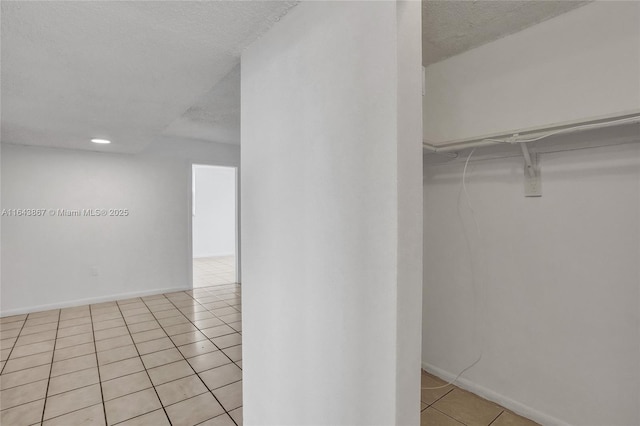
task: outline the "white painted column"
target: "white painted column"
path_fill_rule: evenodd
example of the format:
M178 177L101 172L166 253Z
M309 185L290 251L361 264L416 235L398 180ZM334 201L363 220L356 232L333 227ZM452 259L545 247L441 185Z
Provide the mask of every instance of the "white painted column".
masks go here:
M303 2L242 55L242 192L244 422L248 425L406 425L419 423L419 403L421 324L422 187L421 114L421 11L419 2Z

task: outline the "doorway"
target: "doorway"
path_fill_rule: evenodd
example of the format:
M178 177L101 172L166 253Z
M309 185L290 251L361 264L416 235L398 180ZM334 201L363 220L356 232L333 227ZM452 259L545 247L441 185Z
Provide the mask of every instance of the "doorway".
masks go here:
M192 233L192 284L194 288L238 283L237 266L238 262L237 201L237 169L233 167L228 167L192 164L192 219L191 223Z

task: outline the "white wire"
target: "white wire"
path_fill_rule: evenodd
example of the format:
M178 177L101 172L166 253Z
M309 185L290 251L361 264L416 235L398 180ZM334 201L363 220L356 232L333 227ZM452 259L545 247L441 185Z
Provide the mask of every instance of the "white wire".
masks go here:
M466 185L466 175L469 162L476 148L473 148L465 161L462 177L462 186L467 205L471 213L476 229L479 242L481 238L480 228L477 219L475 211L470 200ZM422 387L421 390L434 390L444 388L453 384L461 377L461 375L481 361L484 351L484 330L481 330L480 335L480 349L479 354L475 360L461 371L450 381L444 385L433 387ZM479 308L478 297L478 292L476 288L476 281L474 277L473 264L473 260L471 260L471 272L474 291L474 303L476 311L476 317L479 309L482 313L484 305ZM471 248L469 244L470 257L473 256ZM484 325L483 320L476 322ZM485 292L479 292L481 293L480 297L482 298ZM481 318L484 319L484 314ZM467 238L467 243L469 243Z

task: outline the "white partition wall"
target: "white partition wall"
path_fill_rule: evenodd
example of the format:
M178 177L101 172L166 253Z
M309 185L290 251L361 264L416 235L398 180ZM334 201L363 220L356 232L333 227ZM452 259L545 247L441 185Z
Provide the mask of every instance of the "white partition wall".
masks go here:
M303 2L242 55L242 193L244 422L248 425L417 425L419 421L419 382L421 327L421 89L420 2Z

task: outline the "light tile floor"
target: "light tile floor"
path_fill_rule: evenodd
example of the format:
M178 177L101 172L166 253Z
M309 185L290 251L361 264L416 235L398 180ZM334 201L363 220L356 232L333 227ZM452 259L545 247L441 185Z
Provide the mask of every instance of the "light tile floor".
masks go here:
M80 424L174 426L206 425L231 426L242 424L242 374L241 297L239 284L229 284L220 286L199 288L194 290L0 318L0 425L15 426L37 424L71 426Z
M193 258L193 288L224 284L236 283L235 262L235 256L221 256L219 257Z
M13 426L46 425L74 426L79 424L172 426L210 425L225 426L242 425L242 361L241 292L238 284L226 284L173 293L0 318L0 424ZM530 426L536 424L471 393L450 385L442 389L422 391L421 425L448 426ZM422 387L434 387L446 384L441 380L422 371Z
M422 404L421 421L421 426L431 425L436 426L459 426L463 425L470 426L534 426L536 423L515 414L496 404L455 386L451 385L438 389L423 389L421 397ZM440 379L422 370L422 388L439 387L447 384Z

